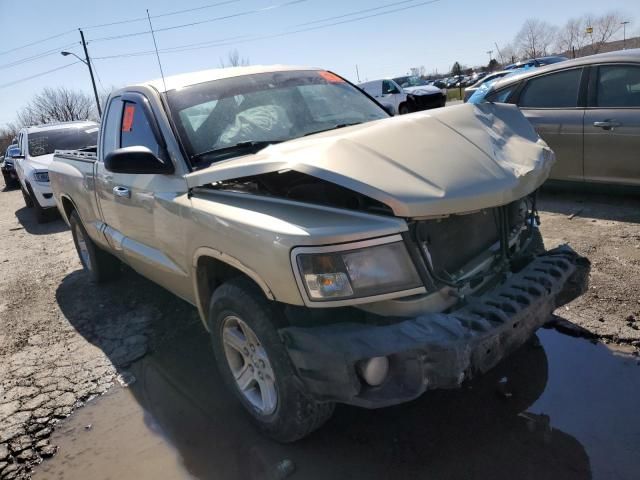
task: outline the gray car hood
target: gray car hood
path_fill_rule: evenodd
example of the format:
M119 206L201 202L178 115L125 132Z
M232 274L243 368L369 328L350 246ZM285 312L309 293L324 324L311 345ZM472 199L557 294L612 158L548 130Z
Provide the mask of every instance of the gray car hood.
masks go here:
M547 179L555 156L514 105L484 103L479 105L462 105L390 118L304 137L269 147L258 153L220 162L186 176L189 187L193 188L207 184L278 171L294 170L334 183L375 199L389 206L398 217L422 217L467 212L508 203L531 193Z
M419 86L409 87L403 88L404 92L408 94L419 95L425 95L440 94L441 90L434 86L430 86L427 85L423 86Z

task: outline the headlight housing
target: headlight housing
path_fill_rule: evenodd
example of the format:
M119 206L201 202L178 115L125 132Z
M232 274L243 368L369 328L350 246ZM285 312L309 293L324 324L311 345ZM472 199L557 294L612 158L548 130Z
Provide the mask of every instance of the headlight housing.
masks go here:
M36 182L44 183L48 183L49 181L49 175L48 171L35 171L33 175Z
M299 253L295 255L301 282L311 302L318 302L364 298L421 288L423 285L403 242L396 241L391 243L386 243L336 251L322 251L306 253Z

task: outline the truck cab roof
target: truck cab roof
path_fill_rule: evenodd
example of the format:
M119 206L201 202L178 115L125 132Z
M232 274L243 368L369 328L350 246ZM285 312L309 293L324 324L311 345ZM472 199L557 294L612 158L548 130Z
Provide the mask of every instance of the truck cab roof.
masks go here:
M323 70L317 67L278 65L256 65L252 66L236 67L210 69L187 73L168 76L163 79L159 78L138 85L150 86L162 93L173 90L184 88L193 85L211 81L247 75L285 71L308 70Z

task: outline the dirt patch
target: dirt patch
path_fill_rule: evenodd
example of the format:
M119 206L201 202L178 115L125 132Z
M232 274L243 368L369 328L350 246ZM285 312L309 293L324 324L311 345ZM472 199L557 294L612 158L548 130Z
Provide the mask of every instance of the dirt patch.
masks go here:
M542 223L541 230L548 248L561 243L568 243L579 253L589 258L592 266L589 289L587 293L561 309L556 313L597 337L617 343L625 343L640 346L640 197L616 195L606 196L600 194L545 192L541 198L540 206Z

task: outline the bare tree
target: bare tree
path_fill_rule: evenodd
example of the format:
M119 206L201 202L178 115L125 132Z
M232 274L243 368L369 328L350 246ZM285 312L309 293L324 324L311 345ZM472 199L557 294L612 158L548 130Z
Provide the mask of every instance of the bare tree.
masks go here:
M594 54L600 52L604 44L608 42L612 37L622 29L621 23L624 19L624 16L618 12L611 12L597 17L591 16L587 16L585 20L587 24L586 27L591 27L593 30L589 36L592 44L592 50Z
M20 128L17 124L13 123L9 123L0 129L0 155L4 155L5 152L8 146L12 144Z
M502 46L498 48L498 55L500 58L500 64L505 65L516 62L519 58L519 55L517 54L517 50L513 43L509 43Z
M590 40L586 32L587 24L587 17L571 18L566 22L565 26L558 30L556 38L556 51L561 52L571 51L574 47L577 51L585 46Z
M220 59L220 64L221 68L244 66L250 65L249 59L245 57L241 57L237 49L232 49L234 50L229 51L227 55L227 59L226 63L223 59Z
M71 90L65 87L59 87L55 88L46 88L32 98L27 105L20 110L17 115L17 124L21 126L78 120L97 119L97 115L96 108L93 97L81 91Z
M555 27L543 21L536 19L527 19L516 37L515 43L521 55L528 58L536 58L542 56L547 55L555 39Z

